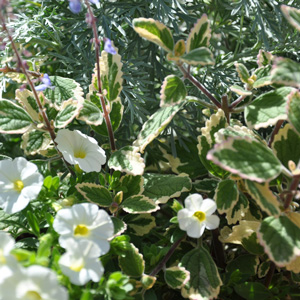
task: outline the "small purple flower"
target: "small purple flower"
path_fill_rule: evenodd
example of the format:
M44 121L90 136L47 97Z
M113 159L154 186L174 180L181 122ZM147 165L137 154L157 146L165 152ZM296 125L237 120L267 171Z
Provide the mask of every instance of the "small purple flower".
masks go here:
M42 78L41 77L42 84L36 87L35 86L36 91L43 91L48 88L54 89L52 88L55 88L51 85L51 81L48 75L49 74L44 74Z
M88 1L96 5L99 4L99 0L90 0Z
M69 0L69 7L72 12L76 14L80 12L81 10L81 1L79 0Z
M113 55L117 53L112 45L111 40L107 38L104 38L105 45L104 46L104 51Z

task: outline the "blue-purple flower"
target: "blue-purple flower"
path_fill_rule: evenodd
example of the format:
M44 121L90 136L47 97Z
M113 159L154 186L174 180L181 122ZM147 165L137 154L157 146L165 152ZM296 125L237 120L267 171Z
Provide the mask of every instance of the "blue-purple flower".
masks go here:
M36 87L35 86L36 91L43 91L48 88L54 89L52 88L55 88L51 85L51 81L48 75L49 74L44 74L42 78L41 77L42 84Z
M106 38L104 38L105 45L104 46L104 51L113 55L117 53L112 45L112 43L110 39Z
M72 12L76 14L80 12L82 7L81 4L81 0L68 0L69 2L69 7ZM97 5L98 3L99 5L99 0L88 0L92 3Z

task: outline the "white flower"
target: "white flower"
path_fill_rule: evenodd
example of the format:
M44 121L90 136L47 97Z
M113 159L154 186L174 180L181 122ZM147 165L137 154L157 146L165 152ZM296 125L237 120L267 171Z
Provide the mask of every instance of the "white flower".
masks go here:
M6 160L0 161L0 206L6 213L10 214L18 212L22 210L27 206L29 202L37 197L42 187L43 183L43 176L39 173L36 165L27 161L25 158L19 157L12 160Z
M90 280L95 282L99 282L104 272L104 269L99 259L100 253L100 249L93 243L89 241L83 240L77 242L73 239L69 239L65 241L66 253L62 255L59 261L60 268L65 275L68 276L71 282L76 285L84 285Z
M80 169L86 172L92 172L94 171L99 172L101 169L101 165L105 164L106 158L105 151L100 147L95 139L84 134L77 130L73 131L67 129L63 129L58 131L55 141L57 143L57 147L62 154L65 160L69 163L75 165L79 165Z
M178 218L179 226L181 230L187 231L187 235L193 238L199 238L203 233L206 228L210 230L215 229L219 226L220 219L217 215L212 215L216 209L216 204L214 200L208 199L203 200L202 196L198 194L192 194L185 199L185 208L178 211Z
M68 295L67 290L59 285L56 277L56 273L49 269L41 266L34 265L27 268L21 268L10 276L5 278L0 284L0 300L6 300L10 299L17 300L57 300L55 299L64 300L68 300Z
M61 247L66 248L66 239L72 238L76 240L88 240L94 242L101 250L100 256L106 253L109 251L110 245L107 239L112 237L114 232L114 225L109 215L103 210L99 210L97 205L89 203L74 204L71 208L65 208L58 211L53 223L53 227L56 232L60 234L59 241Z

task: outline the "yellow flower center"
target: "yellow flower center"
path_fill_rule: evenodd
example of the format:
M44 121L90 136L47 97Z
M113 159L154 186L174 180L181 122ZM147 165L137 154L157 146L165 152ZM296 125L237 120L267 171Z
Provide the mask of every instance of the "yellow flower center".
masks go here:
M15 190L20 193L24 187L24 185L23 181L19 180L15 180L13 184L14 184L14 190Z
M25 296L26 296L25 299L32 300L42 300L42 298L38 292L34 291L28 291Z
M75 158L79 158L84 159L86 156L86 152L83 150L79 150L74 152L74 156Z
M71 265L70 268L72 270L76 272L78 272L84 267L84 263L80 261L78 262L77 262Z
M3 251L4 250L0 249L0 264L5 264L6 263L6 259L3 253Z
M88 229L86 225L80 224L78 225L77 225L74 231L74 235L77 236L88 236L90 234L90 230Z
M203 222L206 218L206 214L204 212L200 211L196 211L193 215L194 216L201 222Z

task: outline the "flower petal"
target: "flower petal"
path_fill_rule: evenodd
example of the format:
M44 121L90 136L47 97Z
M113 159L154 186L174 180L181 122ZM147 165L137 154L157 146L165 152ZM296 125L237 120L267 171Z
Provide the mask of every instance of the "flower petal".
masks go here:
M200 222L196 219L194 219L192 223L191 223L187 229L187 235L193 238L197 238L201 237L205 229L205 225L204 222Z
M192 211L191 211L186 208L185 208L178 211L177 219L179 224L180 229L186 231L187 229L193 221L192 217L193 213Z
M208 216L204 222L207 229L211 230L215 229L219 227L220 219L219 217L215 215L210 215L212 216Z
M190 194L185 200L185 207L190 210L194 212L199 211L203 200L202 196L199 194Z
M200 206L199 210L204 212L207 215L205 216L209 216L215 212L217 207L215 201L211 199L204 199Z

